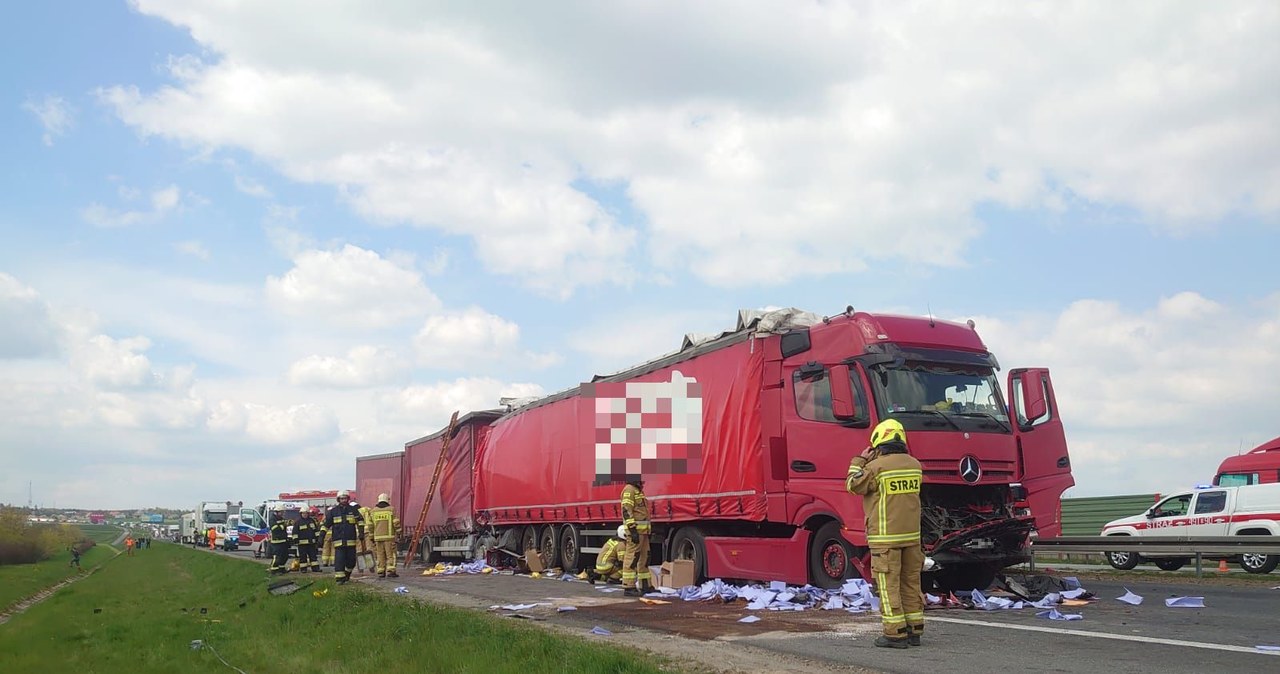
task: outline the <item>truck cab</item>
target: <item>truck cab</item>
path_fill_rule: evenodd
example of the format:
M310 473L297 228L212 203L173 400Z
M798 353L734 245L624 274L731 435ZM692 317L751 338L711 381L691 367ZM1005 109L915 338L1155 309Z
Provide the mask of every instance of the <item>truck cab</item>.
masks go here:
M1195 538L1208 537L1260 535L1280 536L1280 483L1231 487L1206 485L1172 494L1163 498L1142 513L1108 522L1102 529L1102 536L1142 536ZM1163 570L1176 570L1186 564L1189 558L1175 554L1120 552L1106 552L1107 560L1113 567L1123 570L1131 569L1147 558ZM1280 562L1280 555L1246 553L1235 557L1205 556L1214 559L1235 559L1245 571L1252 573L1270 573Z
M1277 437L1241 455L1229 457L1221 463L1214 480L1214 486L1236 486L1273 483L1280 482L1280 437Z

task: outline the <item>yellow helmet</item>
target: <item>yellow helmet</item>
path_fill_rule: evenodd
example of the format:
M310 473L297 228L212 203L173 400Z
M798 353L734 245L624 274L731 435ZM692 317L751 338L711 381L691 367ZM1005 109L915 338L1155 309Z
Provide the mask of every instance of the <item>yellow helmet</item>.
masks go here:
M906 437L905 430L901 423L895 419L886 419L878 424L872 431L870 444L873 449L889 441L896 440L906 444Z

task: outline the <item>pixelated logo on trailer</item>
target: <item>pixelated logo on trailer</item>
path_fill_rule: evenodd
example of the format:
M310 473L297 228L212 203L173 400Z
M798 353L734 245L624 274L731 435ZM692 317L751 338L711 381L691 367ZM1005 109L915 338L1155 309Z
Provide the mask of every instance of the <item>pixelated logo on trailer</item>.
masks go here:
M579 393L594 409L595 486L626 482L628 478L658 475L693 474L701 471L702 445L702 400L700 383L675 371L668 382L583 383Z

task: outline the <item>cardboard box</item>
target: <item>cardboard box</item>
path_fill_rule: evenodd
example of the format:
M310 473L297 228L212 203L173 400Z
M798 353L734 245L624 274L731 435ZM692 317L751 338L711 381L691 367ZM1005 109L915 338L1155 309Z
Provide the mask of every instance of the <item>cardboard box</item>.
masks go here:
M675 560L668 562L664 562L661 566L661 576L657 583L658 587L665 587L677 590L686 586L695 584L695 568L693 560Z
M531 548L526 550L524 558L525 562L531 573L536 572L541 572L545 569L539 553L539 550Z

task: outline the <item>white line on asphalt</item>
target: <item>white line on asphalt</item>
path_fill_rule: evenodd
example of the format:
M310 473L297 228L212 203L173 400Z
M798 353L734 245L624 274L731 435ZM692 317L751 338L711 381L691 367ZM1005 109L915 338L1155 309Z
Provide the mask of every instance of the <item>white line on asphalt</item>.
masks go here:
M927 620L941 622L1030 631L1108 639L1189 647L1235 652L1251 653L1265 655L1280 655L1280 652L1262 651L1252 647L1238 646L1130 635L1120 635L1081 630L1033 626L974 620L928 616Z

